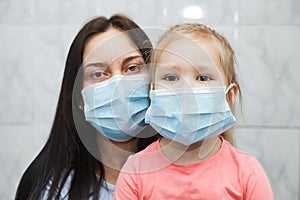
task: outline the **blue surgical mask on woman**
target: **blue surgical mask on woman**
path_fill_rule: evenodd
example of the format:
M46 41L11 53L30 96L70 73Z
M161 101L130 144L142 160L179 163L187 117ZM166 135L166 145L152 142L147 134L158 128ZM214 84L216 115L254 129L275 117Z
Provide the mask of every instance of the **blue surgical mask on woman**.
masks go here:
M228 90L224 87L204 87L202 88L183 88L173 89L151 90L150 93L151 104L146 113L145 122L149 124L164 137L175 141L185 145L189 145L222 133L233 126L236 121L231 111L226 99L226 94Z
M134 137L142 130L145 125L144 120L146 110L149 105L148 94L149 74L140 74L138 75L125 76L123 75L116 75L108 80L91 85L83 89L82 93L84 104L84 112L86 120L99 132L110 139L116 141L127 141Z

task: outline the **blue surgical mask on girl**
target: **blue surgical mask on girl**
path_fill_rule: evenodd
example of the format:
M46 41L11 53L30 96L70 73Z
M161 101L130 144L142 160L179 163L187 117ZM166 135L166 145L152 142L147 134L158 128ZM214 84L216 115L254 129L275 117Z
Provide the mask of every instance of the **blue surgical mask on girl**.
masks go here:
M86 120L99 132L110 139L116 141L127 141L136 136L145 126L144 119L146 110L149 105L148 94L149 74L140 74L138 75L125 76L123 75L116 75L108 80L91 85L83 89L82 93L84 104L84 112Z
M231 86L226 91L226 87L188 88L153 90L150 91L150 96L151 102L145 117L145 122L149 124L164 137L175 141L185 145L189 145L220 134L230 128L235 124L236 120L231 111L226 99L226 95Z

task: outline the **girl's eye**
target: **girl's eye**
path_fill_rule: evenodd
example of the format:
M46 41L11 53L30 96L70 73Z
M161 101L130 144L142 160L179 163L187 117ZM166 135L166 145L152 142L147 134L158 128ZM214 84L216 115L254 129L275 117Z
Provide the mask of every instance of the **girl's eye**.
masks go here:
M168 75L163 78L163 79L167 81L176 81L180 79L175 75Z
M125 73L134 73L139 72L141 67L136 65L133 65L129 67L125 70Z
M209 81L213 79L208 76L204 75L199 75L201 76L197 77L197 80L202 81Z

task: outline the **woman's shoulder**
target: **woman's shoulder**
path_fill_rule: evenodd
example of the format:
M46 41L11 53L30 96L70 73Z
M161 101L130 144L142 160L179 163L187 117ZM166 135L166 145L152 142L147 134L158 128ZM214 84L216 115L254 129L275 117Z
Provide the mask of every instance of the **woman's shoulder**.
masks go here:
M61 192L59 196L59 199L68 199L68 193L70 189L71 183L74 175L74 171L71 171L68 176L61 190ZM44 192L43 197L40 199L47 199L52 185L52 180L50 180L47 185ZM58 191L58 188L57 189Z
M114 192L115 188L115 185L112 184L103 180L100 190L99 196L101 200L113 199ZM59 200L67 200L69 195L69 192L71 185L72 180L74 176L74 171L72 170L69 174L61 190L61 192L59 196ZM48 193L50 190L52 183L52 181L50 180L44 192L44 194L41 199L44 200L46 200L48 197Z

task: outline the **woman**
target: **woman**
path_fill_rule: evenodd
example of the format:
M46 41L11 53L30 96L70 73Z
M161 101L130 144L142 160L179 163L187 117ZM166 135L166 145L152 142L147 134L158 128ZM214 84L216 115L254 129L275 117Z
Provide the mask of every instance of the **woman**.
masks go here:
M101 114L101 109L96 108L90 109L86 107L90 97L84 91L94 85L106 82L116 76L123 76L132 75L131 72L140 75L146 72L140 69L143 64L148 62L152 48L150 40L137 24L126 17L121 15L115 15L110 18L100 17L91 20L79 31L70 48L66 62L65 70L60 95L54 120L49 139L44 147L25 172L19 184L16 195L16 199L60 199L64 198L75 199L110 199L114 190L114 185L120 169L130 152L140 150L156 139L156 137L141 139L134 137L140 129L127 129L133 131L132 136L119 140L109 137L109 133L119 133L115 130L111 131L113 127L105 129L101 120L93 119L94 114ZM110 46L114 49L125 50L109 60L104 59L107 66L99 71L93 63L94 58L100 57L110 51L105 51L105 48ZM99 47L99 51L96 43L103 43ZM133 52L135 56L128 58ZM102 92L102 96L107 95ZM141 127L143 122L139 122ZM80 93L82 88L82 96Z

